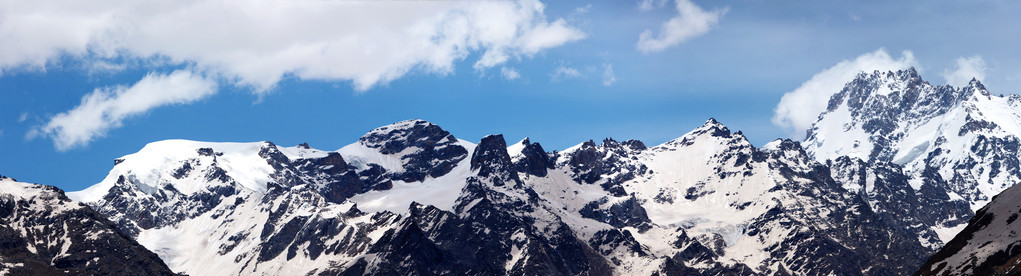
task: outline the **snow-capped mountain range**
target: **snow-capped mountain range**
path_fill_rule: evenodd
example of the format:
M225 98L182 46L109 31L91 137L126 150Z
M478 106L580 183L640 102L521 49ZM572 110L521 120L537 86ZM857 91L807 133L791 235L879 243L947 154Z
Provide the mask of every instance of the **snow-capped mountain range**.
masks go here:
M373 129L354 143L337 150L318 150L306 144L284 148L270 142L222 143L170 140L150 143L136 153L115 160L113 169L103 181L83 191L68 193L68 197L85 203L110 220L120 232L157 254L173 271L196 275L420 275L443 274L612 275L773 274L900 275L912 273L963 228L978 208L1021 178L1018 159L1021 133L1021 96L993 96L977 80L962 88L929 85L912 68L903 71L862 73L831 98L829 107L808 132L805 143L778 139L760 147L713 119L676 139L651 147L638 140L585 142L561 151L549 151L528 138L509 145L502 135L485 136L477 144L459 139L439 126L422 120L409 120Z

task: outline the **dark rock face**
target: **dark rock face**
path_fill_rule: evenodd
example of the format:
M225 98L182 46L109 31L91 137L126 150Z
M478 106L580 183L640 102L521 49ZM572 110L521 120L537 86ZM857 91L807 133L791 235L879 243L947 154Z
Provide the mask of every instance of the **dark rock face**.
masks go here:
M756 275L753 270L742 264L730 265L724 265L715 261L719 256L710 249L682 232L672 244L674 247L682 250L669 257L664 258L664 264L659 275ZM690 263L698 263L709 264L703 268L696 268L685 265Z
M354 207L337 217L314 215L287 215L302 210L315 210L330 206L326 199L315 191L304 190L281 194L278 198L266 199L278 206L275 210L271 208L268 219L264 222L262 233L246 233L245 236L258 234L262 241L256 260L262 262L282 257L286 260L292 260L300 253L312 260L331 255L354 255L368 250L372 243L367 233L382 227L387 227L400 219L396 214L388 213L365 214ZM352 221L368 221L358 223Z
M886 171L887 180L900 181L889 185L879 181L869 194L864 187L859 194L849 192L831 177L833 173L829 167L811 163L809 157L798 144L785 141L779 146L781 150L770 152L765 162L789 179L808 179L810 184L806 185L795 182L777 187L801 199L804 206L781 204L774 207L753 221L746 232L761 235L776 231L789 231L796 234L787 237L773 253L773 259L789 254L794 257L785 262L784 269L794 271L810 271L821 274L904 274L912 272L932 250L919 243L920 236L931 239L936 239L930 228L922 227L912 229L904 220L917 222L916 214L900 214L906 209L882 209L887 208L907 208L916 209L926 207L918 203L916 195L906 183L905 176L897 169ZM826 231L818 228L810 218L822 215L829 221ZM798 163L808 165L809 170L796 169Z
M458 162L467 157L468 151L459 145L457 139L452 135L438 126L423 120L410 120L379 128L372 131L360 138L359 142L371 148L378 149L381 153L390 155L404 152L411 148L412 152L402 157L404 171L395 175L392 179L410 182L422 181L426 176L439 177L449 172Z
M506 148L506 144L502 135L490 135L483 138L476 148L471 160L471 170L478 170L478 176L483 177L490 177L494 180L493 185L498 186L502 186L509 181L516 187L520 187L521 182L517 174L513 172L514 167Z
M553 169L555 167L556 155L545 151L539 143L531 143L527 137L522 142L524 146L521 152L522 157L514 162L515 169L519 172L521 172L540 177L545 177L547 174L549 169Z
M89 208L68 199L60 189L49 186L19 183L0 177L0 191L23 190L36 195L25 197L0 192L0 255L0 271L14 275L58 275L71 274L84 275L89 274L122 275L174 275L158 257L118 230L113 223Z
M652 227L651 222L647 215L645 210L634 196L632 196L623 201L615 203L605 207L601 207L608 204L608 199L604 197L597 201L593 201L587 204L579 211L582 217L593 219L619 228L628 227L634 227L640 231L645 231Z
M950 227L960 224L973 213L965 202L950 201L945 182L934 172L923 174L921 187L917 191L908 184L909 178L897 164L878 162L866 163L858 159L841 157L828 164L835 178L844 183L844 187L854 186L853 190L858 197L869 204L871 209L884 223L919 234L919 238L933 245L941 243L938 236L931 229L938 227Z
M630 140L620 143L608 137L598 146L591 140L583 143L577 150L562 155L563 161L570 170L572 178L579 183L590 184L598 184L605 190L616 196L625 196L626 194L622 184L648 172L647 166L636 161L637 155L646 148L642 142L635 140Z
M436 274L523 275L612 275L612 270L604 258L583 241L578 239L570 228L548 211L535 204L539 199L534 191L509 182L519 181L510 161L502 135L492 135L484 138L477 147L472 160L472 169L478 171L477 176L468 178L468 182L452 213L430 206L412 204L410 215L399 227L388 231L369 251L378 254L377 262L369 267L352 266L348 272L375 275L432 275ZM528 214L543 213L543 218L551 218L552 229L537 229L536 218Z
M267 160L270 165L276 170L272 176L276 182L286 187L291 187L299 185L308 185L314 187L328 202L340 203L349 197L375 189L380 189L386 187L388 179L383 179L382 170L377 174L363 180L356 168L347 164L342 156L335 152L328 153L326 157L290 160L274 146L267 146L260 151L260 155Z

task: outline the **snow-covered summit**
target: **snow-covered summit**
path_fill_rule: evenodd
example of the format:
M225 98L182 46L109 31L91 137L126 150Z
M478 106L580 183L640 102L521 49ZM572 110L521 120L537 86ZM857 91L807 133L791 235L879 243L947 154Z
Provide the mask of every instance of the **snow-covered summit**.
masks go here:
M103 181L82 191L68 193L68 196L77 201L88 202L98 201L119 181L126 181L138 187L141 191L151 193L169 185L175 190L185 194L191 194L205 187L208 182L197 179L222 171L242 187L259 192L265 192L267 183L271 181L269 176L274 170L258 152L273 145L267 142L237 143L220 143L183 140L165 140L149 143L138 152L116 159L114 168ZM310 154L296 150L287 150L295 155ZM193 171L205 173L190 173Z
M828 108L808 131L805 143L806 148L815 159L821 162L847 156L870 162L891 162L903 166L909 174L918 175L930 168L935 168L941 178L950 182L952 192L966 199L977 210L993 195L1021 180L1018 162L1019 154L1018 139L1021 135L1021 102L1016 95L1006 97L992 95L980 81L974 79L965 87L957 88L946 85L936 86L924 81L912 67L902 71L862 73L831 98ZM919 189L919 181L914 186Z
M714 118L710 118L701 126L673 140L667 142L659 147L668 146L689 145L700 139L715 139L713 137L731 137L731 130ZM735 135L742 137L744 136L738 131ZM746 138L744 142L747 142Z

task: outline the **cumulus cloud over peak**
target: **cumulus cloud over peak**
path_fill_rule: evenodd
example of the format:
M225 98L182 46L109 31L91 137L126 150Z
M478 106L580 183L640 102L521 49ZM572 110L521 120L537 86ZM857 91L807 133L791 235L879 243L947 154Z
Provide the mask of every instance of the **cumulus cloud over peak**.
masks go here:
M663 23L661 27L658 35L654 35L652 30L646 30L640 34L639 40L636 46L638 50L644 53L658 52L670 47L683 43L690 39L704 34L717 25L721 17L727 12L728 8L710 11L705 10L688 0L676 0L675 5L678 15ZM652 1L643 1L641 5L642 9L650 9Z
M985 74L988 68L984 60L981 56L975 56L971 57L960 57L955 60L955 67L953 70L947 69L943 72L943 76L950 85L957 87L965 86L969 83L971 79L976 79L981 80L985 79Z
M585 38L585 34L562 19L547 20L544 5L536 0L496 1L283 1L198 0L182 1L91 1L87 3L40 1L1 1L0 13L8 16L0 20L0 41L17 43L0 43L0 71L23 67L42 67L64 56L141 59L160 58L175 63L192 64L201 70L262 92L271 89L282 77L335 81L351 81L356 89L364 91L376 85L394 80L414 69L443 75L451 72L455 63L476 52L482 55L475 63L476 69L487 69L500 65L513 58L528 58L543 50Z
M884 48L877 51L861 55L852 60L844 60L831 67L820 72L794 90L785 94L774 110L773 123L785 129L792 138L799 139L804 138L805 131L815 122L820 114L825 111L828 101L832 95L837 93L860 72L885 71L893 71L913 66L918 67L918 63L911 51L904 51L900 58L895 58L888 54Z
M45 137L52 138L55 147L61 151L86 145L94 139L105 135L109 130L120 127L124 120L158 107L176 104L185 104L197 101L216 93L218 84L214 81L195 73L180 70L167 74L150 73L132 86L116 86L100 88L83 97L80 104L71 110L53 116L46 124L33 129L28 134L28 138Z

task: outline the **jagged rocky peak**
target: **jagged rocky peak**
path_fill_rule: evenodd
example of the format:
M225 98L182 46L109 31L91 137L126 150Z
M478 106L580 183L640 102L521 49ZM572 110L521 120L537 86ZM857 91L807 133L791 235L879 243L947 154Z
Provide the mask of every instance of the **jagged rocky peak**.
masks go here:
M631 139L621 142L619 142L612 138L608 137L609 138L604 138L600 144L596 144L593 140L586 141L574 147L568 149L564 151L564 154L572 155L576 155L580 152L586 152L590 153L597 152L612 152L617 154L630 155L638 153L647 149L646 145L642 141Z
M912 67L898 72L884 72L862 73L831 98L828 110L821 114L808 132L804 145L812 158L822 163L844 156L858 158L868 163L887 162L899 165L914 179L912 186L916 189L922 188L920 179L940 179L947 194L955 198L961 197L975 210L984 205L991 197L1014 183L1021 182L1021 162L1016 162L1021 156L1021 141L1021 107L1018 96L993 96L981 82L974 79L964 87L956 88L949 85L935 86L922 80Z
M495 186L502 186L508 181L513 181L515 186L520 185L520 180L515 172L516 171L507 149L506 143L502 134L484 136L476 147L471 159L471 169L477 172L478 176L483 177L493 177Z
M526 173L534 176L543 177L547 175L549 169L553 169L555 166L556 153L547 153L539 143L533 143L526 137L521 141L507 148L508 153L510 154L515 168L518 172Z
M557 167L563 167L567 169L569 174L576 182L586 184L597 184L614 196L625 196L627 193L623 187L623 183L647 172L648 168L637 159L647 149L641 141L633 140L618 142L611 138L605 138L601 144L596 145L594 141L590 140L565 150L555 156L557 160Z
M458 163L467 158L469 153L464 144L447 131L427 121L416 119L399 122L374 129L360 138L358 143L346 147L340 150L341 154L359 159L355 164L377 163L394 174L393 179L408 182L421 182L427 177L438 177L449 173ZM394 159L400 160L399 164L390 164L383 160ZM383 155L366 152L366 150L376 152Z
M733 132L723 124L718 121L714 118L710 118L701 126L693 130L678 138L656 147L656 150L662 150L679 146L691 146L698 142L712 144L721 144L730 147L741 147L754 148L741 131Z
M370 131L359 139L358 141L368 147L377 149L384 154L395 154L400 153L411 147L416 147L420 149L434 148L432 149L441 148L450 145L456 145L457 139L447 131L436 125L424 120L414 119L399 122L377 128Z
M802 146L801 146L800 142L789 139L776 139L761 147L760 150L772 152L773 151L803 150Z
M915 69L911 67L903 70L893 71L885 71L861 72L838 93L833 95L828 102L827 111L833 111L846 101L854 109L859 109L867 106L869 98L880 96L894 104L901 105L918 100L918 87L923 86L930 86L928 82L923 81ZM941 95L952 95L955 90L948 86L942 86L943 89L936 91Z
M708 133L713 136L721 137L726 136L730 136L731 132L728 128L714 118L710 118L700 127L692 131L691 133L696 135L704 133Z
M990 92L986 89L984 85L976 78L972 78L969 82L969 84L962 89L967 94L978 94L984 96L991 96Z
M924 109L929 112L943 112L965 98L969 94L963 89L957 89L949 85L934 86L923 80L916 70L912 67L903 70L886 72L876 71L869 73L862 72L839 92L831 96L826 112L833 112L846 102L854 117L885 115L897 115L917 109Z
M932 119L945 116L966 100L973 99L972 95L983 95L988 98L989 93L979 81L973 80L967 87L957 88L945 84L936 86L922 80L915 68L908 68L903 70L882 72L876 71L869 73L862 72L839 92L831 96L827 109L806 132L806 141L809 149L819 161L835 158L841 155L851 155L866 160L893 161L895 153L890 151L890 147L906 135L905 128L915 128L920 127Z
M758 153L763 153L773 157L775 159L794 164L798 164L804 166L811 166L813 161L800 142L789 139L777 139L770 142L760 148ZM761 159L760 154L753 155L754 159Z
M644 143L638 140L631 139L623 142L619 142L611 138L605 138L600 145L601 147L611 149L621 149L633 151L639 151L644 150L647 148Z

